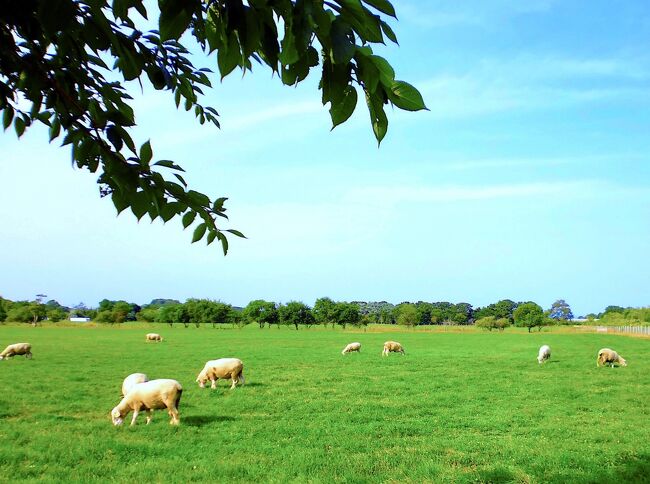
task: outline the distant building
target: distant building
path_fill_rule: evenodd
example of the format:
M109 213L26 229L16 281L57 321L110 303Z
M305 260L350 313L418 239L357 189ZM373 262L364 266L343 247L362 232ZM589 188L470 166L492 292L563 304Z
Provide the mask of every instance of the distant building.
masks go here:
M87 317L71 317L68 319L72 322L87 322L91 321L91 318Z

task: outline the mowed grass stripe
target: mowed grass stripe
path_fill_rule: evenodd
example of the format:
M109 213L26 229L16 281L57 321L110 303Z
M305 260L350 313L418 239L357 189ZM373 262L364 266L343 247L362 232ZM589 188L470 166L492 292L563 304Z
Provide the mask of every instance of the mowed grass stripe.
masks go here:
M34 360L18 357L0 364L0 469L0 475L23 480L104 480L283 482L475 482L587 482L644 481L650 474L650 452L648 418L650 341L611 335L547 333L357 333L317 329L296 331L271 329L215 330L208 328L158 328L166 341L145 343L143 328L55 328L1 327L0 345L21 341L33 343ZM185 387L180 406L181 427L173 428L166 413L158 410L151 425L145 427L142 415L135 427L113 428L107 414L118 402L122 378L138 370L154 378L176 378ZM230 391L226 382L219 382L217 390L199 389L194 380L206 360L230 356L244 360L247 385ZM629 360L628 368L596 368L596 351L609 345ZM407 354L381 357L382 343L390 338L402 342ZM535 360L540 344L550 344L554 356L542 367ZM340 355L341 349L352 340L362 342L361 354Z

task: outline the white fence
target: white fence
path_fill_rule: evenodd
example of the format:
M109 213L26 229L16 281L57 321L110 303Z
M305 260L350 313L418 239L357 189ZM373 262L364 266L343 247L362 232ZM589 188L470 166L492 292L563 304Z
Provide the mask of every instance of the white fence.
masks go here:
M645 336L650 336L650 326L597 326L593 328L597 331L595 332L604 333L618 333L633 334Z

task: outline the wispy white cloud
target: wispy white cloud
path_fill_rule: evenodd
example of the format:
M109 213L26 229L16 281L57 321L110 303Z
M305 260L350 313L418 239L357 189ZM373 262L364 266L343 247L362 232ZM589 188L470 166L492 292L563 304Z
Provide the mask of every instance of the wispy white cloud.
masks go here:
M473 117L509 111L540 109L555 109L605 101L634 99L643 102L650 101L647 88L644 81L650 78L648 63L638 59L579 59L552 57L541 58L522 57L513 59L489 59L476 64L472 69L463 73L443 73L417 84L431 108L430 116L441 119Z
M259 124L277 121L284 118L302 116L322 112L324 109L321 103L314 101L299 101L279 104L263 109L247 113L241 114L235 117L230 117L222 122L224 131L231 131L245 129L249 129Z
M276 128L291 122L291 129L294 133L297 126L304 126L309 124L306 120L308 116L326 112L325 108L318 102L312 101L290 101L279 103L260 109L247 109L239 107L236 115L225 108L219 109L221 129L217 132L219 136L236 136L245 132L252 133L257 129L268 127ZM215 139L215 127L207 124L202 127L193 122L189 127L180 129L176 127L167 133L163 133L158 137L162 140L157 144L162 147L192 144L209 139Z

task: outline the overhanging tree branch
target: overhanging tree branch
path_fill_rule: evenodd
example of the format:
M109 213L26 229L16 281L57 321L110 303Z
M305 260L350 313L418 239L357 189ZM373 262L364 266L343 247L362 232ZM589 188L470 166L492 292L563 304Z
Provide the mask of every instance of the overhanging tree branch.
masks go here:
M0 0L0 110L5 131L12 123L19 138L36 121L48 126L50 141L63 136L62 145L71 145L73 164L99 174L100 196L110 196L119 214L129 207L138 220L145 215L165 222L179 215L185 228L193 225L192 243L205 238L208 244L218 238L225 254L229 248L225 232L244 237L237 229L223 229L217 221L226 218L225 197L214 199L188 188L179 165L169 160L153 160L153 150L149 140L137 147L129 132L136 123L129 96L121 82L106 80L117 75L126 83L147 78L155 89L170 91L177 106L193 112L201 125L207 122L219 127L217 110L199 103L204 87L211 87L206 68L194 68L189 51L178 41L183 34L192 35L207 55L216 53L216 64L222 79L235 69L252 70L252 59L273 69L285 85L294 85L305 79L313 68L321 66L322 105L328 105L333 128L347 120L356 109L358 88L363 92L375 137L380 143L389 128L384 106L388 103L412 112L426 108L419 92L409 84L395 79L395 72L387 61L373 53L372 44L397 41L394 32L379 14L396 17L389 0L277 0L271 3L264 0L159 0L158 30L144 31L137 27L136 16L149 16L142 0L71 0ZM17 109L17 101L31 103L31 110ZM164 178L161 168L172 171L173 179ZM114 60L110 67L103 59Z

